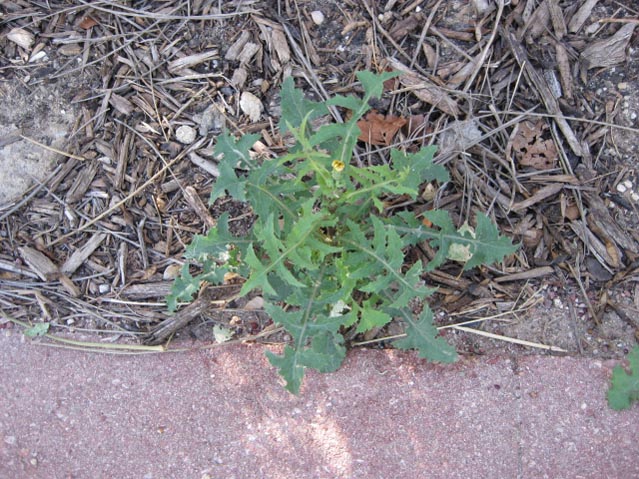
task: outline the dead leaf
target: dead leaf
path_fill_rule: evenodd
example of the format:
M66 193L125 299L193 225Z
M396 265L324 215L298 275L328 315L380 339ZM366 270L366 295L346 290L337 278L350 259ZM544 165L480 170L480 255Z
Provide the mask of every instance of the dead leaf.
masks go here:
M97 25L98 25L98 23L95 19L90 16L87 16L82 19L78 25L81 29L87 30Z
M358 121L357 124L361 131L358 139L372 145L382 145L389 146L392 142L394 137L401 128L406 124L407 120L403 118L392 115L382 115L374 111L370 111L365 118Z
M540 170L545 170L554 168L557 161L557 152L554 143L552 139L544 140L542 137L544 131L547 127L543 121L540 121L535 124L529 121L524 121L519 124L519 127L513 139L513 149L521 166L528 166Z

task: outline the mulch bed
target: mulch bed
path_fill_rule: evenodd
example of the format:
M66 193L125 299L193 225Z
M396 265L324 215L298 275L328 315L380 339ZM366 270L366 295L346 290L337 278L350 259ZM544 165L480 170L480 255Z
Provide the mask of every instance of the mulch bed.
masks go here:
M459 264L450 264L423 279L440 289L432 300L441 326L522 312L543 299L539 291L548 283L575 290L591 328L596 326L610 299L603 292L622 282L635 281L639 254L636 209L630 188L619 188L632 171L608 155L614 130L639 131L619 122L621 103L595 98L589 82L626 62L628 46L637 44L637 12L616 2L500 1L451 2L418 0L360 1L313 0L245 1L34 2L10 0L0 5L0 67L4 81L26 89L47 84L68 85L68 100L77 112L77 121L53 173L21 199L0 208L0 309L7 328L8 318L30 324L48 321L52 332L96 330L122 342L164 343L178 333L213 341L213 325L223 325L238 340L281 340L254 298L236 299L237 284L205 289L198 300L171 317L163 302L181 265L184 248L195 234L205 233L224 210L230 212L237 235L250 228L251 216L245 206L225 199L209 206L207 201L217 170L213 149L219 131L262 133L255 153L271 157L283 153L287 143L275 127L279 116L278 90L283 78L292 75L314 100L359 91L355 71L395 69L403 73L374 107L378 115L370 118L369 136L359 144L361 159L386 162L390 145L411 149L431 143L440 147L435 161L448 167L452 181L430 192L425 184L422 201L407 204L398 197L397 208L420 210L447 208L460 225L477 211L487 212L523 248L502 264L462 273ZM372 335L351 337L355 344L402 332L399 323ZM636 330L634 315L625 310L629 325ZM423 248L414 255L427 259L431 252ZM37 140L37 132L22 131L21 135ZM2 141L27 141L19 135Z

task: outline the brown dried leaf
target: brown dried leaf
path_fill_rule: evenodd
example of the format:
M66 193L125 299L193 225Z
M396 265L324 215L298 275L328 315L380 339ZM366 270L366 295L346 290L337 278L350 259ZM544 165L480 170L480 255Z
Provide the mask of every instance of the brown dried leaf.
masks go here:
M93 17L89 16L85 16L80 22L78 25L81 29L87 30L97 25L98 25L98 23Z
M407 119L390 115L383 116L375 111L370 111L365 118L357 122L357 126L360 128L361 132L358 139L372 145L382 145L389 146L392 142L394 137L401 128L407 123Z
M535 124L528 121L521 122L513 140L513 148L521 166L528 166L540 170L544 170L553 168L557 161L557 152L554 143L552 139L545 140L541 137L546 126L541 120Z

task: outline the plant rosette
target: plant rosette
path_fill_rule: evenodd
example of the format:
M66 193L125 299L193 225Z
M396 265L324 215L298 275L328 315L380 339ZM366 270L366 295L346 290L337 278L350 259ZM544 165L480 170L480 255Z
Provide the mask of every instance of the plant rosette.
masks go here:
M248 153L260 135L248 134L237 139L227 133L220 135L214 152L220 157L219 176L211 192L210 203L225 195L249 204L255 218L249 236L237 237L229 233L228 214L223 214L207 235L196 235L184 254L188 260L199 265L199 274L191 275L189 262L183 266L166 304L174 312L179 301L190 301L203 283L220 284L228 272L246 279L240 292L241 296L260 289L265 300L265 311L293 337L281 356L267 351L270 363L278 369L290 392L298 394L306 367L325 372L336 371L347 353L343 334L350 327L361 333L387 325L395 317L406 322L406 336L393 342L395 348L418 350L421 358L446 363L456 360L456 352L437 332L430 307L424 299L434 292L423 283L422 274L438 267L446 260L461 261L465 269L502 260L517 249L508 238L499 235L498 229L484 214L477 214L474 230L466 223L458 229L445 210L426 211L424 223L410 212L386 215L385 201L399 195L417 200L422 183L449 181L445 167L433 163L436 146L427 146L414 153L391 148L388 164L359 166L351 162L361 130L356 123L370 110L369 100L382 96L384 82L398 75L397 71L377 74L364 71L356 74L364 90L363 97L337 96L324 103L307 100L289 76L282 84L282 114L279 126L281 133L290 132L296 143L281 158L261 160ZM425 240L437 253L430 262L406 265L405 250ZM347 122L324 125L314 131L310 121L329 112L328 107L340 107L352 112ZM416 299L423 301L423 310L416 318L409 305Z

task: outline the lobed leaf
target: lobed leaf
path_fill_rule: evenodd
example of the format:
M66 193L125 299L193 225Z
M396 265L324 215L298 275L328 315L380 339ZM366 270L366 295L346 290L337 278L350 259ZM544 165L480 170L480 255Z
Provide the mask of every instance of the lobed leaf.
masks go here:
M200 278L192 276L189 270L189 264L185 263L182 267L180 274L174 281L171 288L171 292L167 297L167 306L169 311L172 312L176 311L177 307L177 302L180 300L188 301L192 300L194 294L198 292L202 281Z
M433 315L431 309L426 304L417 321L411 313L405 310L398 310L397 314L409 324L406 330L406 337L398 340L393 343L394 347L401 349L417 349L420 357L436 362L451 363L457 359L457 354L454 348L447 343L443 338L438 336L438 330L433 324Z
M281 135L290 130L289 125L295 127L300 126L305 118L309 121L323 115L328 113L326 104L307 100L301 90L295 89L294 85L294 81L292 77L287 77L282 84L281 95L281 105L282 111L279 126Z
M249 151L255 143L261 137L256 134L247 134L236 140L228 132L224 132L218 137L216 146L214 151L216 155L223 155L218 167L220 174L215 183L211 192L209 201L211 204L218 198L227 193L239 201L246 201L246 180L239 178L234 170L239 167L253 169L253 161L250 156Z

